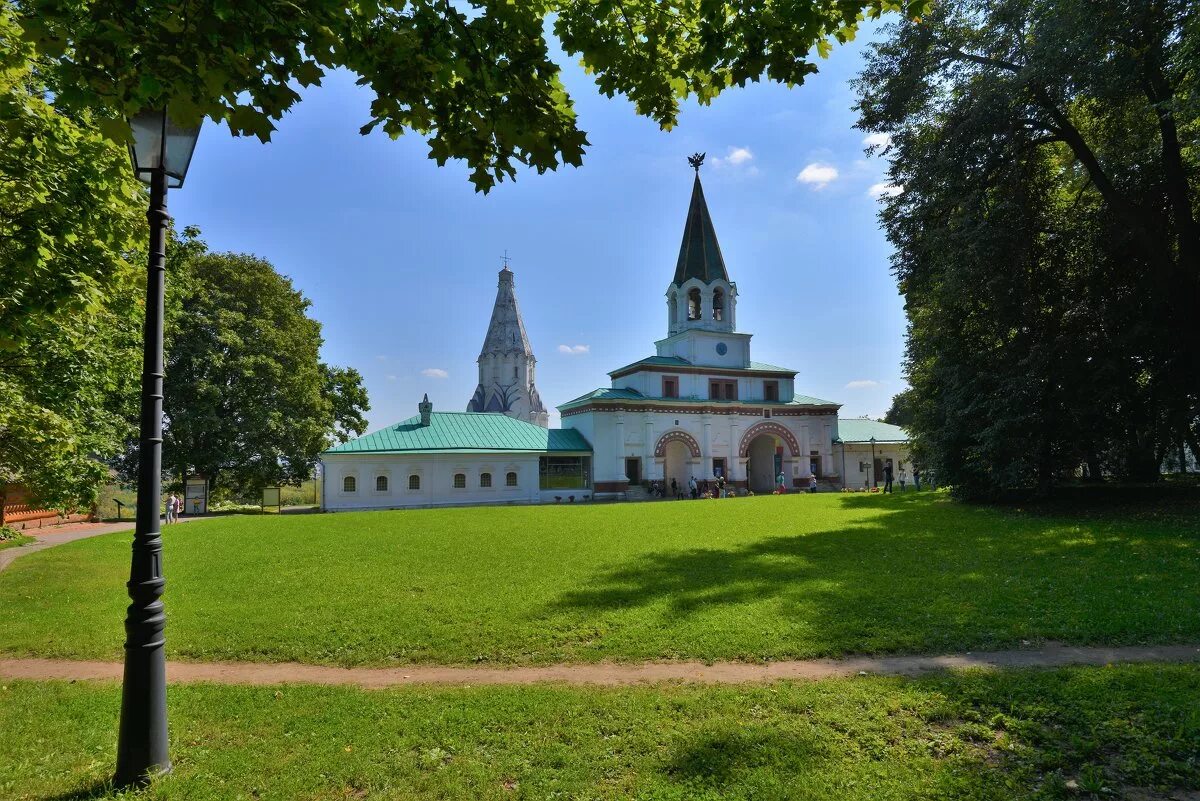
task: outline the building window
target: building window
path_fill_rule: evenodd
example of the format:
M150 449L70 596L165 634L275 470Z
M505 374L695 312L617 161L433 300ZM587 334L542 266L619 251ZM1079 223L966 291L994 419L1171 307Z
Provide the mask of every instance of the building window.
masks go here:
M517 473L513 471L509 471L506 475L506 487L518 487L518 482Z
M348 493L356 493L356 478L353 476L346 476L343 480L343 492Z
M484 488L488 488L492 487L492 476L490 472L485 472L480 474L480 487Z
M723 320L724 304L724 291L719 287L714 289L713 300L713 320L718 321Z
M409 490L420 490L420 476L416 474L409 475L408 486Z
M779 401L779 388L778 381L764 381L764 400L769 401Z
M698 288L694 287L687 293L687 302L688 320L701 320L701 294Z
M719 380L712 379L710 381L709 398L716 400L737 400L737 381Z
M464 489L466 486L466 477L464 473L455 473L453 479L453 487L457 489Z
M540 488L544 490L565 489L586 489L591 487L590 463L592 458L586 456L542 456L539 460Z
M679 379L675 376L664 376L662 379L662 396L665 398L679 398Z
M726 475L726 460L723 458L715 458L711 461L713 462L712 472L715 477L722 477Z
M375 490L378 492L388 492L388 480L387 476L380 475L382 476L377 476L375 484Z
M767 408L763 408L763 417L767 419L771 418L771 413L772 415L771 409Z

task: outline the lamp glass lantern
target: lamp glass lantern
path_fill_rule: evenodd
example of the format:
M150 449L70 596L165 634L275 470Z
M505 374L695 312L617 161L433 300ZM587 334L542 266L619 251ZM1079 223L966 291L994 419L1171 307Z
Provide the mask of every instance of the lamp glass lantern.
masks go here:
M130 150L134 173L138 179L146 183L151 183L154 172L162 167L166 176L168 188L178 188L182 186L193 154L200 130L200 124L190 127L182 127L175 123L165 109L141 111L130 120L134 140Z

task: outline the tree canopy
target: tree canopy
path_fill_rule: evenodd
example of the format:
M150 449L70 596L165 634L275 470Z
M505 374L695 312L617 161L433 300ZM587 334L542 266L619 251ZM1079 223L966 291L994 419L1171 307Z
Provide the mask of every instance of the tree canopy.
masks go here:
M249 494L269 485L299 482L309 477L318 454L329 446L365 431L368 400L358 371L327 365L320 360L321 324L307 315L311 303L265 260L244 254L210 253L191 228L174 247L167 329L166 372L164 407L164 470L178 478L194 473L204 474L213 484Z
M460 158L472 168L471 181L483 192L524 165L543 172L563 164L580 165L586 143L551 51L550 31L566 54L577 57L605 95L627 95L639 112L669 129L677 119L680 101L691 96L706 104L726 88L763 78L795 85L817 70L809 53L827 54L833 42L851 39L864 14L874 16L893 10L919 16L929 0L774 0L767 2L696 0L469 0L342 0L259 0L174 0L130 3L125 0L21 0L16 6L25 36L53 66L55 98L65 108L85 108L98 112L111 136L128 135L123 120L142 109L167 106L179 123L194 123L205 117L226 122L235 133L269 139L277 121L301 98L297 88L318 84L329 69L346 68L376 94L362 132L380 127L394 138L411 129L426 138L438 164Z
M1200 404L1200 231L1195 223L1200 205L1200 58L1200 15L1185 0L1128 0L1100 4L1079 0L959 0L936 4L918 24L907 20L890 27L859 78L861 128L890 135L890 179L901 191L885 200L882 220L895 249L894 265L909 317L907 356L912 434L917 455L968 496L1032 487L1044 491L1085 462L1091 472L1153 479L1166 450L1195 438Z

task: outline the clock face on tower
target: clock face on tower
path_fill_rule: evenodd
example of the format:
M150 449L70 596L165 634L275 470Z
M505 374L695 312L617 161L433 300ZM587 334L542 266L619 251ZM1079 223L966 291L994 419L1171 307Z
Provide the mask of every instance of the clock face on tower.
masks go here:
M715 349L718 354L723 356L728 352L728 348L725 342L718 342Z

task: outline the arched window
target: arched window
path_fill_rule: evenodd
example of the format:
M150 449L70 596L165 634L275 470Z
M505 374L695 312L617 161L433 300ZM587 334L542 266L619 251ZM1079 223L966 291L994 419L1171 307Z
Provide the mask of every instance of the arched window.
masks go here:
M724 306L724 293L722 288L718 287L714 289L713 300L713 320L718 321L723 320Z
M701 320L701 294L699 288L694 287L687 293L688 303L687 309L688 313L688 320Z
M512 471L511 471L506 474L506 486L510 487L514 487L518 486L517 473Z
M388 476L381 475L376 477L375 488L376 492L388 492Z
M416 474L409 475L408 488L411 490L420 490L420 476Z
M492 485L492 477L491 473L485 472L480 474L480 487L486 488L490 488Z
M461 489L466 487L466 478L464 473L455 473L453 480L453 487Z
M353 476L346 476L343 480L343 492L348 493L352 493L356 492L356 478Z

